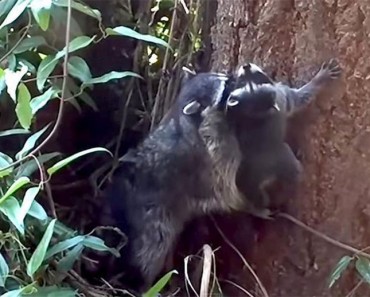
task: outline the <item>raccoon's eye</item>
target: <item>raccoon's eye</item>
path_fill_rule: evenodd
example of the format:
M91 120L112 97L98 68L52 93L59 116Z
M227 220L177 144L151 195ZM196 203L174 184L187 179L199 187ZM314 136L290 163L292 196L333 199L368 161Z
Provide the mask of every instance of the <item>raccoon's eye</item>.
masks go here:
M239 100L236 99L231 97L231 98L228 99L227 104L227 105L231 107L235 106L239 104Z

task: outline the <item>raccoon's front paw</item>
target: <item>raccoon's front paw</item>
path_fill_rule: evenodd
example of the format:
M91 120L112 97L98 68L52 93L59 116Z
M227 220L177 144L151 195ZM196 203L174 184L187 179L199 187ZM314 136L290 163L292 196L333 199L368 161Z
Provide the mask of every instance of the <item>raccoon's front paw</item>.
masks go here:
M330 59L330 60L323 63L319 72L319 75L321 79L326 80L334 80L339 78L341 74L342 71L340 66L338 62L334 59Z

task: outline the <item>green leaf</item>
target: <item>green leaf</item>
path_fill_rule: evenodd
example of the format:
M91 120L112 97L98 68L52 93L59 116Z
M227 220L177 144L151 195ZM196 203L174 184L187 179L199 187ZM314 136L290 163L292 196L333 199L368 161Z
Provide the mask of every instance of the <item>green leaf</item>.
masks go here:
M28 74L32 74L35 75L36 73L36 67L27 60L21 57L24 55L21 55L17 57L19 64L24 64L28 69ZM28 59L30 53L30 55L34 54L37 55L36 53L32 52L28 52L24 54Z
M11 53L13 54L9 55L8 60L7 58L8 62L8 69L12 71L15 71L16 69L17 63L17 59L15 55L16 54Z
M25 156L26 156L29 151L33 149L36 143L36 142L47 129L50 125L50 123L47 125L42 129L30 136L26 141L21 151L19 151L16 155L16 159L19 160Z
M1 67L0 70L0 94L1 94L3 90L4 90L6 86L5 77L5 72Z
M50 16L50 9L52 4L52 0L32 0L30 7L33 15L35 19L39 25L42 30L45 31L47 30L49 26Z
M90 79L84 82L82 87L86 87L87 85L94 84L105 83L113 79L118 79L123 78L128 76L133 77L142 78L141 76L135 73L130 71L127 71L121 72L112 71L100 77Z
M177 274L179 273L175 270L172 270L166 274L151 287L147 292L143 294L143 297L157 297L158 295L162 290L165 286L170 280L173 274Z
M20 83L18 87L18 93L17 104L15 109L17 117L22 127L27 130L30 128L33 116L32 111L30 104L31 95L30 94L25 84L21 83Z
M68 52L71 53L80 49L84 48L90 44L92 43L96 36L91 37L87 36L79 36L75 38L69 43ZM66 52L66 47L63 48L63 49L56 54L55 59L59 59L65 56Z
M84 246L98 251L108 251L117 257L121 256L120 255L118 251L116 249L112 248L109 247L105 245L104 241L100 238L93 236L87 235L82 242Z
M5 82L7 86L7 91L10 96L13 100L15 103L16 101L16 91L18 87L18 85L23 76L27 73L28 69L28 67L24 65L23 64L21 68L19 71L15 71L15 72L9 69L5 69Z
M73 79L69 79L68 82L68 87L66 91L66 95L64 95L68 98L70 98L73 96L78 95L77 99L78 98L93 109L93 110L97 111L98 109L95 103L91 97L85 92L82 92L81 86L78 86ZM75 101L69 100L68 103L70 103L77 109L79 113L81 113L81 109L79 104L76 99L77 98L72 98L76 100Z
M55 57L51 55L46 57L40 64L38 69L37 76L37 86L40 92L41 92L49 76L53 71L58 63L58 60L63 57L66 53L66 46L62 50L57 53ZM95 39L95 36L91 37L85 36L78 36L69 43L68 52L71 53L87 46Z
M21 188L27 184L30 183L30 179L26 177L21 177L15 181L9 188L6 192L0 199L0 205L6 201L6 199L12 195Z
M47 252L45 256L45 259L48 259L53 256L59 253L69 249L84 241L85 236L79 235L81 236L76 236L72 238L67 239L56 244L50 248Z
M76 291L70 288L66 288L54 286L50 286L46 287L37 287L37 292L35 292L26 296L35 297L73 297L78 296Z
M28 216L29 215L41 221L44 221L48 219L47 213L46 212L42 206L35 200L34 200L28 212Z
M101 21L101 14L99 10L93 9L87 6L80 3L76 2L72 0L71 3L71 7L76 10L81 12L98 20L99 21ZM68 7L68 0L54 0L51 2L57 6L64 7Z
M28 213L35 198L39 192L40 191L40 187L32 187L28 189L27 189L21 206L18 215L18 220L22 222L23 223L25 217L27 213Z
M9 165L13 163L13 161L10 157L5 154L0 152L0 178L2 178L10 174L13 170L13 168L11 167L7 169L2 171L1 168L5 168L10 166Z
M58 262L57 266L57 270L61 272L66 272L72 269L74 264L80 257L84 248L85 247L81 244L77 244L74 248L67 252L65 256Z
M0 210L9 220L23 236L24 234L24 226L23 222L19 221L18 216L20 210L20 206L18 200L12 196L9 196L5 201L0 204Z
M92 78L90 70L88 65L85 60L77 56L74 56L69 59L68 64L68 71L70 75L74 77L79 79L82 83Z
M343 256L337 264L330 276L329 281L329 288L331 288L334 284L340 277L343 272L348 266L350 262L351 262L353 258L348 256Z
M0 1L0 17L1 17L7 13L8 13L9 10L13 7L17 0L7 0L5 1Z
M45 255L51 239L53 234L54 227L56 220L57 219L53 219L49 224L39 244L35 250L27 266L27 273L31 278L37 270L38 270L45 258Z
M0 137L7 136L23 134L29 134L30 132L29 130L21 129L9 129L11 130L7 130L0 132Z
M0 25L0 29L10 24L16 20L24 11L30 2L32 0L18 0L16 3L9 12L6 17L2 24Z
M47 170L48 174L51 175L55 173L73 161L81 157L82 156L95 152L103 151L108 153L112 156L113 156L111 152L108 150L104 148L96 147L98 148L93 148L82 151L71 156L66 158L66 159L60 161L55 164Z
M23 291L23 289L16 289L18 290L13 290L6 293L0 296L3 297L21 297L21 295Z
M54 87L50 87L46 92L38 96L33 98L30 103L30 104L32 110L32 114L34 115L52 99L56 98L60 90Z
M365 282L370 283L370 263L369 259L366 258L361 256L358 256L357 260L355 265L356 269L361 276Z
M42 165L47 162L56 157L61 155L61 153L57 152L53 152L55 153L48 153L37 157L37 163L34 157L28 161L23 163L16 169L17 173L16 174L16 178L23 176L25 176L30 177L35 171L39 169L39 165Z
M5 259L1 253L0 254L0 287L4 287L6 280L7 277L9 273L9 268L7 263Z
M55 225L54 232L56 236L65 238L69 237L76 236L77 232L78 231L76 231L62 223L58 221L57 222Z
M48 78L55 68L58 63L58 59L56 59L54 55L50 55L48 56L42 60L38 68L36 78L37 88L41 93L43 89L46 82Z
M30 284L20 289L13 290L6 293L0 296L3 297L20 297L31 294L36 291L36 290L33 283Z
M39 47L39 46L47 44L47 43L44 37L40 36L34 36L32 37L23 39L21 42L13 51L14 54L19 54ZM45 0L41 0L43 1Z
M77 98L72 97L76 95L74 94L78 92L80 92L80 88L75 84L73 79L71 79L68 77L67 81L67 85L65 88L65 98L68 98L67 104L70 104L77 109L77 110L80 114L82 111L80 106L76 99ZM55 82L55 84L56 86L61 89L63 84L62 80L59 80ZM76 86L76 92L73 91L74 86Z
M123 26L118 26L120 27L111 28L107 28L105 32L109 35L120 35L148 42L163 46L169 48L172 52L172 50L168 43L165 41L157 37L147 34L142 34L130 28Z
M9 156L1 152L0 153L0 159L2 159L4 163L4 166L1 166L1 162L0 164L0 168L10 165L13 161L13 159Z
M85 104L91 107L94 111L98 111L98 107L97 106L91 97L85 92L83 92L79 97Z
M81 115L82 111L82 110L80 105L76 99L77 98L72 98L67 101L67 102L73 106Z

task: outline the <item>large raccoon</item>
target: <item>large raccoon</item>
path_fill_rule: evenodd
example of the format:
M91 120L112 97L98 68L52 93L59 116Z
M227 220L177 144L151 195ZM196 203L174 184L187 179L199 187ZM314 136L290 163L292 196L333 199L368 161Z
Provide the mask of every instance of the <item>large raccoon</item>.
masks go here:
M113 216L118 226L128 236L128 244L122 252L122 265L126 267L127 275L125 279L130 289L140 293L144 291L151 285L163 268L166 257L172 248L185 223L198 216L216 212L226 212L243 208L246 201L239 192L236 186L236 173L241 161L241 153L235 136L226 123L224 113L213 103L225 101L229 95L228 76L217 73L201 73L187 77L174 104L155 130L150 133L138 147L123 156L121 165L107 191ZM193 113L192 110L203 109L198 113Z

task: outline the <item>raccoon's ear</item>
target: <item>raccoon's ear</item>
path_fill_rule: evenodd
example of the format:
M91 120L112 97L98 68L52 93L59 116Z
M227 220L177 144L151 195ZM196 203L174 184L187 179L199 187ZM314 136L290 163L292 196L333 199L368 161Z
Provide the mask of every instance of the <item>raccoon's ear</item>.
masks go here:
M182 76L181 85L182 87L185 83L196 75L196 72L195 71L188 68L184 66L182 68Z
M182 112L186 115L191 115L199 112L201 107L200 103L194 100L190 102L184 106Z
M227 105L228 107L232 107L236 106L240 103L239 100L236 99L232 97L230 97L227 101Z
M251 70L251 65L252 64L248 63L246 64L245 64L239 67L236 73L237 78L238 77L242 77L249 73Z

